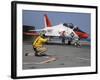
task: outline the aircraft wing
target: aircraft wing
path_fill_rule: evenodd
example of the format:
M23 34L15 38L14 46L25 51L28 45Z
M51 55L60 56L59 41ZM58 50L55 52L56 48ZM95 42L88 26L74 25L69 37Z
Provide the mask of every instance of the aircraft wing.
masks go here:
M30 31L34 31L39 32L44 30L46 29L38 29L36 30L28 30Z
M22 34L29 36L38 36L40 34L36 33L31 33L33 32L29 33L31 32L25 32Z

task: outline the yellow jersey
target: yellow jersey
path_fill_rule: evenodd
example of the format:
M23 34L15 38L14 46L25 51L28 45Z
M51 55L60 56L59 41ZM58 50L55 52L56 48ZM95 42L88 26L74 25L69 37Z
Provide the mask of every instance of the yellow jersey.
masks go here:
M45 42L47 42L48 39L45 39L40 36L36 38L32 45L36 48L41 47L42 47Z

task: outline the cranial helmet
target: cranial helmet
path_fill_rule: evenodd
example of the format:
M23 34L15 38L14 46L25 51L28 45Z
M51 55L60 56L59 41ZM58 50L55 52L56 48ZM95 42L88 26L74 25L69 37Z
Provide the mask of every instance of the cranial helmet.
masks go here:
M40 36L43 37L45 37L45 32L43 30L41 33L40 31Z

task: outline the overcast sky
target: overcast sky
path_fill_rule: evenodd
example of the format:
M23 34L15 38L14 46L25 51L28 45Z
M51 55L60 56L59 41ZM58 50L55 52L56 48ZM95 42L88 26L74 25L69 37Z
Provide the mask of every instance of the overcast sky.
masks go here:
M91 16L89 13L80 13L76 12L78 13L66 12L51 12L39 11L27 10L23 10L23 25L35 26L37 28L35 29L40 29L44 27L44 14L47 14L49 18L52 23L53 26L61 23L72 23L77 26L79 26L80 29L88 33L89 35L90 33L90 28L91 24L90 26L91 22L90 24Z

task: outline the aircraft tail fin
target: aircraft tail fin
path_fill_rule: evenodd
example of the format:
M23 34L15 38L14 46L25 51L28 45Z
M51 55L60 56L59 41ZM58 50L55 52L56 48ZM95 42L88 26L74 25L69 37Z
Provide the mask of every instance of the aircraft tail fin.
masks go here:
M46 13L44 16L44 21L45 27L51 27L52 26L51 22L48 17Z

